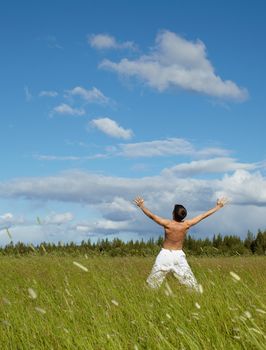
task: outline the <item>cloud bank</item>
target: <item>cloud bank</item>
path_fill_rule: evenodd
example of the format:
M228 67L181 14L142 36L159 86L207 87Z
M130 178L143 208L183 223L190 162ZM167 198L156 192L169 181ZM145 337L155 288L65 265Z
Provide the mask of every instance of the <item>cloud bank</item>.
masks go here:
M192 232L200 236L209 235L219 232L229 234L245 235L248 229L255 230L259 228L265 229L266 191L266 179L259 170L250 170L256 165L239 163L231 158L227 159L215 160L211 163L199 161L198 167L192 163L191 167L184 168L180 167L184 174L184 169L187 176L178 177L175 168L165 169L157 176L138 178L127 178L111 176L107 176L79 171L64 172L54 176L16 179L0 183L0 198L23 198L30 201L53 201L86 205L86 211L97 211L99 217L92 220L74 220L74 215L68 212L48 215L43 223L49 224L60 225L68 224L68 230L75 238L75 232L84 237L94 234L98 235L118 234L122 232L127 232L145 235L162 232L162 229L147 218L133 205L132 201L135 196L140 194L144 197L147 207L160 216L169 218L174 204L181 203L187 207L191 217L214 206L216 199L224 194L230 198L230 204L218 213L193 228ZM220 178L203 179L190 177L191 173L201 173L205 165L205 172L222 172L222 164L228 172ZM2 221L6 222L12 216L2 215ZM215 161L218 167L215 171ZM240 169L235 170L238 165Z

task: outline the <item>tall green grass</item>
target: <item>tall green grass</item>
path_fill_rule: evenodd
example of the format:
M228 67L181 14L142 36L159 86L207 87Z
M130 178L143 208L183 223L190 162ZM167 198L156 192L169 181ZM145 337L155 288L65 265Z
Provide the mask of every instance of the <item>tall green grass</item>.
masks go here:
M83 350L96 349L211 349L265 349L266 340L265 331L266 308L265 304L266 268L266 257L206 258L190 258L189 262L199 282L203 287L203 295L188 291L185 287L181 286L174 277L169 275L160 290L150 290L146 285L145 280L151 269L154 259L137 257L127 258L73 258L67 257L34 256L19 258L5 257L0 259L0 350L60 349ZM73 264L73 260L87 267L87 272ZM230 275L230 270L240 277L239 281Z

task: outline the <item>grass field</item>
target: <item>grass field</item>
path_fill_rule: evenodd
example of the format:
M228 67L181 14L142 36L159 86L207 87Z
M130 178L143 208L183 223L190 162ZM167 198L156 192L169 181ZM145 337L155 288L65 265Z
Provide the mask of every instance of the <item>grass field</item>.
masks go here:
M192 258L188 260L199 282L203 287L203 294L198 294L190 292L179 284L173 277L169 276L161 289L156 291L147 288L145 280L151 268L154 258L115 258L99 257L86 259L85 257L74 258L68 257L33 256L20 258L6 257L0 258L0 272L1 276L0 291L0 350L61 349L97 349L225 349L266 349L265 323L266 317L266 257L205 258ZM82 270L74 261L86 267L87 271ZM229 271L238 274L234 278Z

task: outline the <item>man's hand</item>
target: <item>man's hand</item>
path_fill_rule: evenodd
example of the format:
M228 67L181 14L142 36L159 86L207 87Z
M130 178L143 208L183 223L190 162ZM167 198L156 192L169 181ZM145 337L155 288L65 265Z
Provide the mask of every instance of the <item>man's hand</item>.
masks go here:
M169 223L171 223L171 220L165 219L158 216L152 213L149 209L144 206L144 200L142 197L138 196L132 201L143 211L143 213L158 224L166 228L167 227L169 226Z
M202 220L213 214L223 207L228 201L229 200L225 197L220 197L222 198L217 199L216 206L213 208L204 213L201 214L193 218L194 219L186 220L186 221L189 226L190 227L195 225L201 221Z
M144 204L144 199L139 196L134 199L134 203L139 207L142 207Z
M227 204L229 200L227 199L229 198L223 197L219 199L217 199L217 204L216 202L217 206L222 207L226 204Z

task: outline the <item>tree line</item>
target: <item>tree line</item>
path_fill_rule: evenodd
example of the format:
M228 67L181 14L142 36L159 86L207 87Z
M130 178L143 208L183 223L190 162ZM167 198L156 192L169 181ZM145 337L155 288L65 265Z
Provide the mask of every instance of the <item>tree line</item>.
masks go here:
M12 256L35 255L70 255L101 256L153 256L157 254L162 247L163 237L156 239L150 239L146 241L142 240L132 240L125 242L120 239L116 238L112 240L104 239L92 243L90 239L86 241L84 240L79 244L72 242L64 243L60 242L56 243L49 243L45 242L36 245L17 242L15 245L12 241L4 247L0 247L0 256L10 255ZM189 255L215 256L220 255L228 256L239 255L266 255L266 231L259 230L256 235L249 231L244 240L235 235L227 235L223 236L220 234L214 235L212 239L208 238L202 239L196 239L189 235L186 238L184 244L184 251Z

